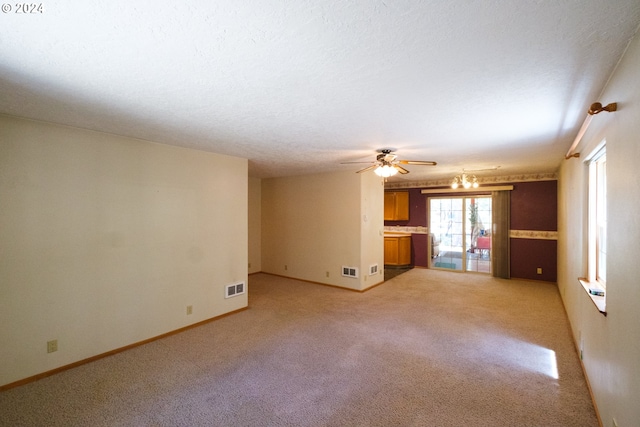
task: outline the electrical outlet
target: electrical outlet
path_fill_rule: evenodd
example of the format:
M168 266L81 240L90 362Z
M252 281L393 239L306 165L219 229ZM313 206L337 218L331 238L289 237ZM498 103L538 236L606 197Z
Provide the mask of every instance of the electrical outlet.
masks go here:
M326 276L327 278L331 276L330 275L329 271L326 271Z
M288 265L284 265L284 270L287 271L288 269Z
M188 305L186 308L186 313L187 315L191 315L193 313L193 309L192 305Z
M537 274L540 275L542 274L542 269L543 268L539 267L537 269Z
M47 353L49 353L56 352L58 349L58 344L57 340L52 340L47 342Z

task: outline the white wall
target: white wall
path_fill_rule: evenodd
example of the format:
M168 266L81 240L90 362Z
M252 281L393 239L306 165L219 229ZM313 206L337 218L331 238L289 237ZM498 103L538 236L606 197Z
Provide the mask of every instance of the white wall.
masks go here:
M261 257L261 202L262 194L261 189L262 183L261 179L255 178L249 178L248 189L248 262L249 263L248 270L249 274L260 272L262 270Z
M384 182L373 172L359 174L361 185L360 195L361 199L361 215L360 219L361 227L361 272L363 277L362 288L365 289L384 280ZM369 276L370 266L377 265L379 276Z
M0 386L146 339L247 306L247 295L224 299L224 285L247 280L247 160L163 145L84 130L0 116L0 355ZM46 342L58 339L58 352L47 354ZM186 305L193 305L193 315L186 315Z
M620 426L640 426L640 406L637 401L640 394L640 286L638 282L640 267L638 256L640 245L640 175L638 169L640 158L640 37L636 36L602 95L598 101L605 105L611 102L618 102L618 111L614 113L602 113L594 117L577 151L581 153L581 158L563 161L559 181L559 231L558 254L559 260L558 283L572 327L576 341L583 344L583 362L604 426L612 426L614 417ZM599 313L576 279L587 275L587 241L585 237L587 222L587 169L583 158L603 139L607 140L607 193L608 237L606 317Z
M373 174L356 174L351 172L264 179L262 185L262 268L264 272L359 290L365 289L383 281L382 269L383 265L383 187L379 178ZM341 276L341 266L358 267L360 276L356 279ZM380 275L368 276L369 265L376 263L380 266Z

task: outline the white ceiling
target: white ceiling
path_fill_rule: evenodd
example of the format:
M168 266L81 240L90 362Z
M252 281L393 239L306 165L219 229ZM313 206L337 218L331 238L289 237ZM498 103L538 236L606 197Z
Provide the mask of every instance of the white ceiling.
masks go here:
M495 174L555 172L584 120L590 103L606 103L618 101L598 98L640 22L640 0L489 1L435 0L235 0L133 1L61 0L42 3L42 13L16 14L15 3L6 3L15 10L0 15L0 112L250 159L250 176L267 177L323 172L358 170L362 165L344 165L340 162L374 160L376 148L395 147L400 159L438 161L438 167L407 166L411 173L400 179L440 179L468 169L500 168Z

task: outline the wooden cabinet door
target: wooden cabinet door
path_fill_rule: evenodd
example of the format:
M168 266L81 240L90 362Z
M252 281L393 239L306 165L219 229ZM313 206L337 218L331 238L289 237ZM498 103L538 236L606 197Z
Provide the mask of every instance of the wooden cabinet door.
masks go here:
M411 264L411 236L404 236L400 237L384 237L384 265L394 265L399 266Z
M406 191L388 191L384 193L384 220L391 221L400 221L409 219L409 193Z
M396 192L395 199L395 220L409 220L409 193L406 191Z
M384 192L384 221L390 220L394 220L395 216L395 192Z
M409 237L398 238L398 265L407 265L411 263L411 238Z
M398 265L398 238L384 238L384 265Z

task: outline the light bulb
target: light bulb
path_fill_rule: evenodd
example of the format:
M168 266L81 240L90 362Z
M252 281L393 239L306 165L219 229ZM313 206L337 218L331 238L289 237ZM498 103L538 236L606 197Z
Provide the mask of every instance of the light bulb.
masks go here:
M397 169L391 166L387 165L377 167L374 172L379 176L382 177L389 177L394 175L397 173Z

